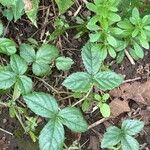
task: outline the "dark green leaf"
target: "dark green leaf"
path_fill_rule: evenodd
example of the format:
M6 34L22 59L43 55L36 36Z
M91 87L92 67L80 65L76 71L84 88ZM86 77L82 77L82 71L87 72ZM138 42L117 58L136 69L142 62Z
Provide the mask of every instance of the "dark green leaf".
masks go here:
M81 92L86 92L90 89L92 85L91 81L91 77L88 73L84 72L76 72L78 73L74 73L69 76L64 80L63 84L65 87L69 89L78 92L76 91Z
M42 130L39 137L39 141L40 149L43 150L62 150L63 145L65 137L64 136L64 128L62 124L56 119L53 119L48 122L48 123Z
M68 107L63 109L59 112L59 116L63 119L60 121L70 129L75 132L85 132L87 130L88 126L85 120L82 115L83 114L79 111L80 110L74 107Z
M24 59L19 56L20 55L15 54L11 56L10 60L10 64L13 71L17 74L22 75L26 72L27 68L27 64Z
M38 115L39 115L43 117L49 118L53 118L56 114L57 112L58 114L58 105L55 99L56 98L54 98L48 94L47 94L40 92L34 92L34 93L26 95L23 97L26 103L31 110Z

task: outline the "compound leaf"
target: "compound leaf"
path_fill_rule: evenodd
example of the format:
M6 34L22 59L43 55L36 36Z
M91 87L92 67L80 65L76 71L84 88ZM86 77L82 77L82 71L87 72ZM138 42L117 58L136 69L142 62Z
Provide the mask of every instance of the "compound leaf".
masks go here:
M56 119L51 119L53 120L50 120L47 124L42 130L40 134L39 139L40 149L43 150L62 150L63 145L65 137L64 136L64 128L62 124Z
M106 71L108 72L100 72L95 75L94 78L95 85L99 88L103 90L110 90L114 88L119 86L123 81L123 77L121 75L115 74L117 73L110 71Z
M84 72L77 72L75 73L74 73L67 77L62 84L67 88L73 91L80 92L87 92L90 88L92 86L91 81L92 81L91 77L88 73Z
M17 74L22 75L26 72L27 68L27 64L24 59L19 56L20 55L15 54L11 56L10 60L10 64L13 71Z
M93 75L97 73L98 72L100 68L101 62L102 61L101 58L100 52L98 47L90 43L87 43L82 49L82 59L85 67L89 74Z
M79 109L78 109L74 107L69 107L62 109L59 114L59 116L63 119L60 121L70 129L75 132L85 132L87 130L88 126L85 120L82 115L82 114Z
M56 114L58 111L58 105L55 99L56 98L54 98L48 94L40 92L34 92L31 94L26 95L23 97L26 103L31 110L38 115L42 116L43 117L49 118L53 118Z

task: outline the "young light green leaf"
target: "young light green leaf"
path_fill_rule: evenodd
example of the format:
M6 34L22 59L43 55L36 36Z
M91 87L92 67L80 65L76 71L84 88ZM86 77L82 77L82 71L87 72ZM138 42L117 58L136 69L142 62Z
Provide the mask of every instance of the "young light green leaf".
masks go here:
M42 63L49 64L57 57L58 57L59 52L57 48L55 46L47 44L45 44L41 46L37 52L36 57L36 62L38 63Z
M94 81L96 86L101 89L104 90L110 90L114 88L119 86L123 81L123 77L121 75L117 74L114 72L109 71L107 72L103 72L97 73L94 77Z
M109 35L107 38L108 43L112 46L115 47L117 46L117 42L115 38L113 36Z
M79 111L80 110L74 107L68 107L63 109L59 112L59 116L63 119L61 119L61 122L65 125L70 129L75 132L85 132L87 130L88 126L85 120L82 115L83 114Z
M114 49L113 47L112 49L111 45L108 49L109 55L113 58L117 57L116 56L116 53Z
M110 116L110 111L111 113L109 105L105 103L104 103L100 105L100 111L102 115L102 116L106 118Z
M140 132L143 128L144 126L144 122L138 120L134 120L128 119L126 120L124 120L122 124L122 128L126 134L131 135L135 135Z
M140 40L140 44L141 44L143 48L148 49L149 49L149 44L147 40L142 38L138 39Z
M128 135L126 135L121 141L122 146L122 150L139 150L139 144L136 139L135 139L132 137Z
M24 57L24 59L27 63L31 63L34 62L36 55L35 56L35 51L31 45L27 44L23 43L25 44L21 44L19 48L20 50L20 55L23 59Z
M118 27L122 28L123 29L133 29L134 28L132 24L131 24L129 20L125 19L126 20L120 21L121 22L117 23Z
M3 90L10 88L16 81L16 74L14 73L13 72L0 70L0 89L5 89Z
M51 119L53 120L50 120L47 124L42 130L39 137L39 141L40 149L43 150L62 150L63 145L65 137L64 136L64 128L62 124L56 119Z
M104 135L103 139L101 143L101 148L107 148L112 147L116 145L120 142L122 137L121 132L122 131L118 128L114 126L110 127L109 128L108 126L107 131Z
M115 22L119 22L121 19L121 18L118 14L114 13L110 13L109 17L108 17L111 21Z
M98 41L100 37L100 33L98 31L97 33L91 34L89 36L90 38L90 42L97 42Z
M2 35L4 28L2 23L0 21L0 37Z
M27 64L24 59L19 56L20 55L15 54L11 56L10 60L10 64L12 69L16 74L23 75L27 70Z
M0 53L7 54L8 55L12 55L12 54L16 53L16 45L12 40L5 38L0 38Z
M35 75L37 76L41 76L48 75L50 73L51 69L51 67L47 64L40 62L42 63L38 62L39 63L35 62L34 62L32 66L32 70Z
M99 48L97 46L90 43L87 43L82 49L82 57L83 63L85 67L89 74L93 75L97 73L99 71L101 63L102 62Z
M54 97L51 96L47 94L40 92L34 92L31 94L26 95L23 97L26 103L31 110L38 115L43 116L41 117L52 118L56 115L57 112L58 114L58 105Z
M22 94L27 94L31 92L32 90L32 80L28 77L24 75L23 75L19 76L19 77L17 81L19 87Z
M73 91L80 92L86 92L90 89L92 85L91 81L92 81L91 77L88 73L84 72L77 72L75 73L74 73L67 77L62 84L67 88Z
M39 2L41 1L38 0L34 0L30 1L32 2L32 9L28 10L25 11L28 17L35 26L37 27L37 21L36 23L37 19L37 15L39 6Z
M136 43L134 43L133 47L134 45L135 54L140 58L144 58L144 52L140 46Z
M134 8L132 11L132 17L139 19L138 18L140 17L139 12L137 8Z
M71 58L62 56L63 57L58 57L56 60L56 66L58 70L63 70L64 71L69 70L74 63L74 62Z
M55 0L56 4L57 3L59 10L59 14L62 14L66 12L68 8L69 9L74 3L74 1L72 0L67 0L67 2L66 4L66 0Z

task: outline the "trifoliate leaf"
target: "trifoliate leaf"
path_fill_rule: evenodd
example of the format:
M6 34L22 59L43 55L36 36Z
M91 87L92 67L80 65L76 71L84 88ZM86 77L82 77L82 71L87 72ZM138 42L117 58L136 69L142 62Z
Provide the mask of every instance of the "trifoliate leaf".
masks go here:
M59 116L63 119L60 121L70 129L75 132L85 132L87 130L88 126L85 120L82 115L83 114L79 111L80 110L74 107L68 107L63 109L59 112Z
M17 74L22 75L26 72L27 68L27 64L24 59L19 56L20 55L15 54L11 56L10 60L10 64L13 71Z
M126 120L124 120L122 124L122 128L126 134L131 135L135 135L140 132L143 128L144 126L144 122L138 120L134 120L128 119Z
M17 82L19 87L22 94L27 94L31 92L32 90L32 80L28 77L24 75L20 75L22 76L19 76Z
M16 53L16 45L12 40L5 38L0 38L0 53L7 54L8 55L12 55L12 54Z
M91 77L88 73L84 72L77 72L75 73L74 73L67 77L62 84L67 88L73 91L80 92L86 92L90 89L92 85L91 81L92 81Z
M64 136L64 128L62 124L56 119L51 119L53 120L50 120L47 124L42 130L39 137L39 141L40 149L43 150L62 150L63 145L65 137Z
M20 50L20 55L23 59L24 57L24 60L28 63L32 63L35 59L36 55L35 57L35 51L31 45L27 44L21 44L19 48Z
M127 135L121 140L122 150L139 150L139 144L136 139L135 139L132 137L128 135Z
M13 72L0 70L0 89L5 89L3 90L10 88L16 81L16 74L14 73Z
M47 94L40 92L34 92L34 93L26 95L23 97L26 103L31 110L38 115L39 115L43 117L49 118L53 118L56 114L57 112L58 114L58 105L54 97L51 96Z
M94 77L94 81L96 86L101 89L104 90L110 90L114 88L119 86L123 81L123 77L121 75L117 74L114 72L109 71L107 72L103 72L97 73Z
M98 47L90 43L87 43L82 49L82 58L84 65L86 69L89 74L93 75L97 73L99 71L102 60L101 59L100 51Z
M67 57L65 57L61 56L63 57L58 57L56 60L56 66L58 70L63 70L64 71L69 70L74 63L74 62L71 58Z
M121 132L122 131L118 128L114 126L110 127L108 127L106 133L105 133L101 143L101 148L107 148L112 147L116 145L120 142L122 137Z

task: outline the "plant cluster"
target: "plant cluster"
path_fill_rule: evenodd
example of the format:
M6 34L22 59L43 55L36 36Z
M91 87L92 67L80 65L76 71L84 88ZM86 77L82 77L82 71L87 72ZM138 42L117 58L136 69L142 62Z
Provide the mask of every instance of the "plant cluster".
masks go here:
M25 132L29 134L33 141L39 140L39 146L41 150L60 150L63 148L65 137L64 125L74 132L84 132L88 129L88 125L79 109L75 107L75 105L63 108L59 107L56 99L49 94L41 92L34 92L32 77L40 78L52 74L52 68L56 68L60 71L66 71L70 69L74 62L71 58L59 55L59 49L53 45L48 43L55 40L68 29L76 28L81 30L76 36L75 38L82 37L85 31L89 31L89 40L83 47L81 50L82 61L85 69L71 74L63 81L62 85L67 89L72 91L71 96L75 98L82 98L77 103L77 104L82 102L82 111L88 111L93 102L96 102L102 116L107 118L111 115L111 111L108 102L110 95L106 92L119 86L123 82L123 78L124 77L105 67L104 61L108 58L108 54L119 63L122 61L127 52L136 60L144 57L144 52L142 48L149 49L150 33L150 15L145 15L141 17L139 11L135 6L139 5L130 1L131 5L128 10L128 15L121 15L120 9L119 9L122 4L121 0L95 0L92 2L87 2L86 6L94 15L85 21L81 18L76 18L77 26L70 27L64 16L55 18L54 25L55 30L50 34L46 38L40 46L36 41L34 41L30 37L29 42L23 43L17 46L15 42L9 38L1 37L5 29L0 21L0 54L6 55L10 57L9 63L0 65L0 93L4 94L9 91L12 95L6 103L0 101L0 104L7 106L11 117L16 117L21 124ZM143 122L136 120L124 120L120 129L114 126L107 128L107 131L104 135L101 145L102 148L130 150L139 150L139 144L132 136L140 132L144 126ZM14 20L17 21L25 13L34 25L37 26L37 14L39 7L39 0L32 0L27 4L27 0L0 0L0 4L2 5L2 14L10 21ZM47 119L47 123L40 133L39 138L35 133L37 125L37 117L31 117L24 106L17 105L22 98L29 108L37 115ZM75 3L71 0L55 0L59 10L59 14L63 14Z

